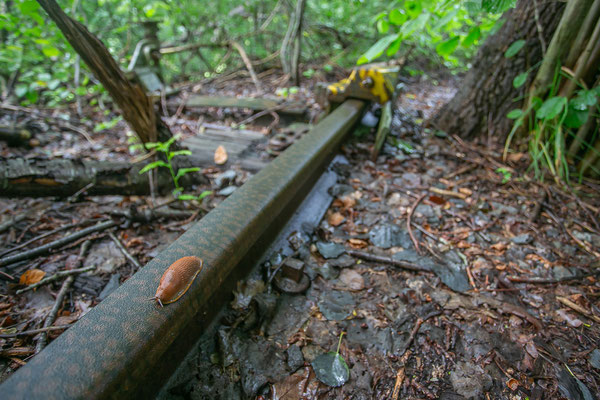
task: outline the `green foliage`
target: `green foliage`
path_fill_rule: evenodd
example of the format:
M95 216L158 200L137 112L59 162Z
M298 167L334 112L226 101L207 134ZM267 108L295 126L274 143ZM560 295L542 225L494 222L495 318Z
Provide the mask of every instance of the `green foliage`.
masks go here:
M512 43L506 51L504 55L506 58L510 58L514 56L523 48L526 43L525 40L520 39Z
M153 150L162 153L166 156L167 161L158 160L147 164L139 171L139 175L158 168L165 168L169 170L172 179L175 187L172 194L179 200L185 201L194 200L200 201L212 193L211 191L204 191L199 195L183 194L184 188L180 185L179 180L186 174L200 171L200 168L195 167L189 168L179 168L175 174L172 159L177 156L188 156L192 154L191 151L187 150L169 151L171 146L177 139L177 135L164 142L150 142L145 144L146 149Z
M496 169L496 172L502 174L502 182L500 183L504 184L508 183L511 179L512 178L512 174L508 169L501 167Z
M393 3L395 7L387 12L379 12L374 19L378 32L386 35L379 39L358 59L357 64L369 63L383 56L390 56L408 54L410 49L417 54L437 61L441 59L447 66L453 68L466 66L468 60L475 52L478 44L493 30L500 14L515 4L515 0L483 0L473 1L451 0L401 0Z
M557 69L552 86L546 99L532 98L527 109L514 109L507 114L508 118L515 120L513 127L506 140L504 154L506 156L515 135L519 129L526 129L529 134L529 152L532 160L531 167L534 171L536 178L543 179L545 170L549 171L556 181L569 181L570 170L566 147L568 140L574 138L578 129L586 123L591 113L596 116L600 113L600 106L598 102L600 95L600 87L578 89L570 99L557 94L565 78L572 79L570 75L565 75L561 70ZM513 82L514 87L520 87L526 79L527 71L517 76ZM594 151L590 143L582 143L585 148ZM516 44L512 44L507 51L511 49ZM520 47L513 52L518 51Z

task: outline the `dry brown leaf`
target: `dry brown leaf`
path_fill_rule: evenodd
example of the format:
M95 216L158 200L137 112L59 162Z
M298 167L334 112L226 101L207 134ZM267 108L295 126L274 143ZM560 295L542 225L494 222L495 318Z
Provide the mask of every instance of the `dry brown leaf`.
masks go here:
M37 269L32 269L27 271L21 275L19 283L23 285L29 285L34 284L38 282L44 277L46 273L44 271Z
M215 151L214 156L214 162L218 165L222 165L226 163L228 159L227 151L226 150L224 146L220 145L219 145Z
M359 249L367 247L368 243L365 240L352 238L353 239L349 239L348 242L351 247L355 249Z
M338 227L340 224L344 222L345 218L341 213L337 212L336 212L332 214L331 214L328 219L328 223L332 226Z
M507 381L507 386L513 391L517 390L519 385L519 383L516 379L512 378Z
M497 251L502 251L506 250L507 246L507 244L505 243L499 242L489 246L493 249Z

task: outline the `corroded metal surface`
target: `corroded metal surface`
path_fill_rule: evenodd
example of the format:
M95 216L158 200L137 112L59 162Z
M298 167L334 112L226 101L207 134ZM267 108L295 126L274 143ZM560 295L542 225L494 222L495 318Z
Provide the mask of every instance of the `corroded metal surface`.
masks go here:
M210 298L214 298L236 269L245 267L244 259L252 248L269 245L258 242L271 225L286 217L281 215L288 205L297 201L304 196L308 182L332 155L349 129L359 116L364 103L351 99L340 106L309 133L291 147L211 212L112 294L0 386L3 399L65 399L132 398L147 381L150 374L170 362L171 355L168 351L177 337L194 321L202 319L200 312ZM166 268L180 257L196 255L204 260L204 268L187 293L177 302L161 308L151 301L161 276Z

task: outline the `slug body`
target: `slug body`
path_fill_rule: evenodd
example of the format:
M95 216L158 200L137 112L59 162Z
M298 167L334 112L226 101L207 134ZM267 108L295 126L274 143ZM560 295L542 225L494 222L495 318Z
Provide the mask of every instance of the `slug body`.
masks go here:
M154 298L160 305L172 303L178 300L187 291L202 268L203 262L200 258L193 256L189 256L181 258L173 263L164 273L161 279Z

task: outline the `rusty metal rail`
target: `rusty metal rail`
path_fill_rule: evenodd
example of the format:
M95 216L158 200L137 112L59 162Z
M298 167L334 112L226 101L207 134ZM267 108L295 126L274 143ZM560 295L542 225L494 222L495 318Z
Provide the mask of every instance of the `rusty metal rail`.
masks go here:
M59 399L152 398L194 343L212 316L229 297L234 283L245 275L266 249L318 177L326 164L335 154L344 137L359 116L365 103L349 99L298 141L201 220L124 284L0 386L1 397L8 399ZM204 268L190 289L179 301L162 308L149 300L154 294L160 278L166 267L179 258L194 255L204 259Z

